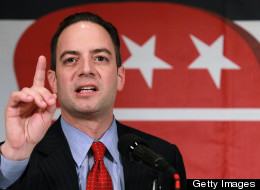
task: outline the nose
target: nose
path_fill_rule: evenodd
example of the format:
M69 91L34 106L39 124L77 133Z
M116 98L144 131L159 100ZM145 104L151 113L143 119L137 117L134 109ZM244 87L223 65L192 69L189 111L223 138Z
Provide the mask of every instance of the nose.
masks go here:
M81 60L79 66L78 72L78 76L95 76L97 74L97 70L96 69L93 61L89 58L85 58Z

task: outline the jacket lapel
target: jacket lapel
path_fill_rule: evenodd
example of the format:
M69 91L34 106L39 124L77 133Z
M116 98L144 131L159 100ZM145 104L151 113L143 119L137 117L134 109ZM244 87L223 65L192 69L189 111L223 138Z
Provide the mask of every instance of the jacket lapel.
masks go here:
M151 189L152 187L152 183L154 176L155 176L153 172L145 166L143 164L132 161L131 161L127 158L123 156L122 157L123 166L124 174L124 179L126 190L133 190L131 189L140 190ZM136 133L136 130L127 126L123 125L117 121L117 125L118 135L119 138L125 134L130 133Z
M78 178L75 165L69 146L61 128L60 119L54 123L51 129L50 129L41 143L37 151L38 151L39 155L44 155L44 159L39 160L39 166L42 171L43 176L43 180L45 180L48 185L50 189L61 190L79 190Z

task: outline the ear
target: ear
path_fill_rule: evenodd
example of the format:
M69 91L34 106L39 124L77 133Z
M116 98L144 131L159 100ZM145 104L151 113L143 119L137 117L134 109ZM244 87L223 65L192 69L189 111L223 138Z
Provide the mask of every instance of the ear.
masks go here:
M48 81L53 93L56 94L57 94L57 82L56 75L55 71L51 70L48 70L47 77L48 77Z
M117 73L118 77L118 82L117 89L118 91L122 91L124 86L125 80L125 70L124 66L120 66L118 69Z

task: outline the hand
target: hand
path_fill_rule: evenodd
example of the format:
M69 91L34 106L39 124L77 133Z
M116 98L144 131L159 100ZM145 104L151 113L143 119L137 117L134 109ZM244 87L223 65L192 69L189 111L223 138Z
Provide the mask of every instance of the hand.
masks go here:
M33 149L36 145L43 137L51 124L53 116L55 112L56 106L56 94L53 94L48 90L44 87L45 83L46 63L46 59L44 56L40 56L37 65L34 78L33 85L31 88L23 88L21 91L12 93L9 99L5 112L6 142L2 145L1 149L3 156L8 159L17 161L19 160L23 160L29 157Z

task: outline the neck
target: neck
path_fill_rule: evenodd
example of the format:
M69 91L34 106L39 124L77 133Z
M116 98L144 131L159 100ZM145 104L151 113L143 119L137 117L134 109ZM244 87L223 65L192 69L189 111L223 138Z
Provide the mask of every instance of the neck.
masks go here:
M108 115L110 116L104 117L90 117L89 115L84 117L76 118L70 115L68 115L64 113L62 113L62 116L64 120L72 126L76 128L82 132L86 134L91 138L95 140L99 140L105 133L111 125L113 121L113 114Z

